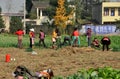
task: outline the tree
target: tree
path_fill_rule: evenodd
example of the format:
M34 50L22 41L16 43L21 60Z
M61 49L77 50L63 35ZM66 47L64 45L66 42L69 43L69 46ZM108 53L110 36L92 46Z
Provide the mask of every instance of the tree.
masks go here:
M67 14L65 6L65 0L58 0L58 7L56 9L56 15L54 17L55 21L55 25L59 28L60 28L62 32L66 27L68 23L67 22L73 18L73 14L74 10L73 10L68 14Z
M12 18L11 16L10 27L10 33L15 33L15 31L19 29L23 29L23 24L21 20L23 19L17 16L13 16Z
M32 0L26 0L26 4L25 2L26 6L26 12L27 10L26 18L30 18L31 16L31 10L33 5Z
M50 6L46 9L46 12L49 18L52 19L53 19L54 15L55 17L56 8L58 5L57 0L50 0L49 2Z
M33 5L32 0L26 0L26 9L29 14Z
M54 18L55 20L55 25L59 27L65 28L66 26L66 22L68 19L68 17L66 15L66 10L64 6L64 4L65 0L58 0L58 7L56 9L56 14Z
M46 9L47 14L51 20L52 19L53 19L56 13L56 7L58 7L58 0L50 0L49 2L50 6ZM66 10L66 14L69 14L71 12L71 8L69 8L69 5L67 0L65 0L64 5L64 6Z
M28 18L32 19L36 19L37 17L36 13L34 12L29 13L30 17Z
M56 8L52 6L51 6L47 8L46 7L46 12L49 18L52 19L53 19L53 18L55 15Z
M50 0L49 3L50 5L55 7L58 6L58 5L57 1L59 0Z
M4 28L5 27L4 22L1 15L1 12L2 10L0 6L0 28Z
M79 24L83 24L89 21L90 19L91 21L91 6L92 4L90 0L88 3L88 0L75 0L74 3L74 4L76 7L76 12L75 10L76 14L76 22ZM87 4L90 3L89 5Z

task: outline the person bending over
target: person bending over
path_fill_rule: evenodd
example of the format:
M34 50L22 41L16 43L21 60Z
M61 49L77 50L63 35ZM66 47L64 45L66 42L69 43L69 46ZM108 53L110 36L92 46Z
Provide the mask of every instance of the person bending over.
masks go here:
M102 49L104 51L106 47L107 51L109 50L109 46L111 43L111 41L109 37L105 36L101 39Z

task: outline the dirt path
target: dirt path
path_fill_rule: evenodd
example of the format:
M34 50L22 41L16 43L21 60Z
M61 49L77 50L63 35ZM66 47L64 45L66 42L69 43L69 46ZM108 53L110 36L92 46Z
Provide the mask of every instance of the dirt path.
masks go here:
M34 72L39 71L50 68L54 71L54 74L55 76L58 75L66 76L77 72L79 69L86 68L86 69L93 68L101 67L110 66L114 68L120 69L120 52L116 52L106 51L105 52L96 50L91 48L85 47L80 48L64 47L64 48L56 50L50 49L33 49L39 54L35 55L32 55L31 52L26 52L25 49L9 48L0 48L0 54L1 52L0 59L0 79L13 79L12 74L12 73L16 67L16 66L20 65L24 65L25 66L29 69ZM5 57L6 53L9 53L11 56L11 58L15 58L17 60L6 63L5 61Z

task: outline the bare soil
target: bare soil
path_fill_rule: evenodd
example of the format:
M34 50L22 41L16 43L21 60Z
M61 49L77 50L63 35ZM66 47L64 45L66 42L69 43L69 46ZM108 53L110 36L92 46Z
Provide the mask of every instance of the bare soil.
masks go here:
M92 68L96 68L101 67L110 66L117 69L120 69L120 52L104 51L98 50L88 47L65 47L57 50L51 49L43 49L35 48L34 51L38 53L36 54L31 54L31 52L27 52L26 49L10 48L0 48L0 79L14 79L13 75L12 77L12 72L14 72L15 68L19 65L23 65L27 67L30 71L35 72L50 68L53 70L55 76L67 76L76 73L79 69L83 69L83 68L87 69ZM5 58L6 54L10 54L11 58L15 58L16 59L15 61L5 62Z

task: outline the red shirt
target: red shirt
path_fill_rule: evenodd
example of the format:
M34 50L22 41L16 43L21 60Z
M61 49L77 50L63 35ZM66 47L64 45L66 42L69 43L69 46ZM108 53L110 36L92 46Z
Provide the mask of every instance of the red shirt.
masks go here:
M22 40L24 32L21 30L19 30L14 33L17 35L18 35L18 40Z
M19 35L23 35L25 33L21 30L20 30L15 33L15 34Z
M73 34L73 36L79 36L79 32L78 31L74 31Z
M34 38L35 36L34 32L29 32L29 34L30 38Z

